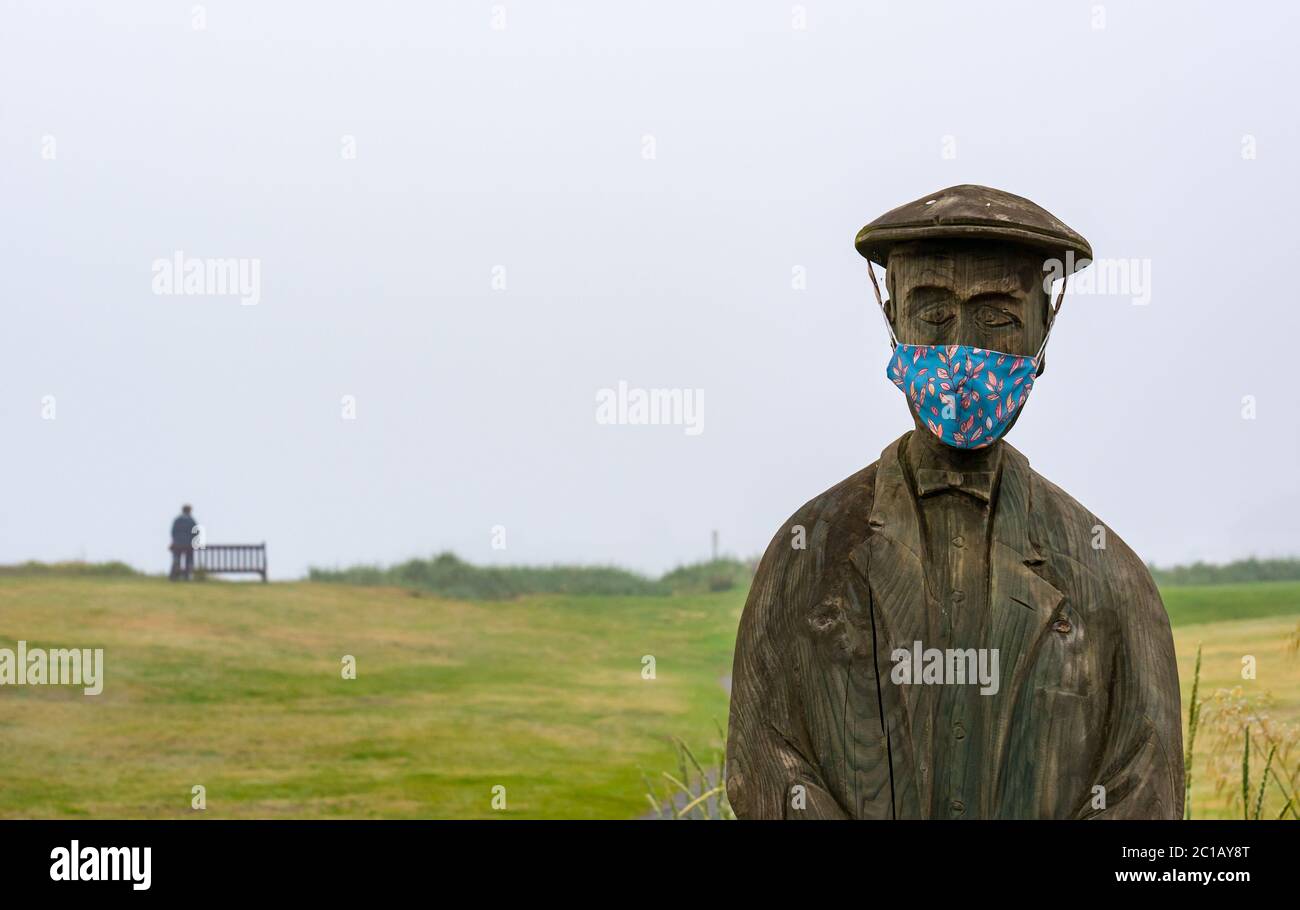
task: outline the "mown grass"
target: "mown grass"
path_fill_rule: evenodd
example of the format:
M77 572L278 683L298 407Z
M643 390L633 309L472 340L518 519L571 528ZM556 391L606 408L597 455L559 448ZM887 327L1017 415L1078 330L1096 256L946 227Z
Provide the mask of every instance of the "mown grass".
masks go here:
M655 769L675 759L671 737L716 737L714 720L725 723L727 699L718 679L730 670L730 643L739 607L738 594L637 598L528 598L507 602L468 603L415 595L405 590L305 583L176 585L157 580L0 578L0 644L105 648L105 692L94 698L64 687L5 687L0 694L0 816L188 817L193 785L205 786L209 817L633 817L646 811L640 769ZM492 810L492 787L506 786L506 811ZM341 678L342 656L356 657L357 679ZM646 654L655 657L655 679L641 677Z
M1198 696L1202 706L1202 722L1195 741L1189 799L1192 818L1242 818L1243 812L1240 784L1244 739L1243 726L1249 724L1256 744L1263 730L1292 745L1282 756L1279 769L1294 779L1300 747L1300 657L1294 645L1300 632L1300 582L1267 581L1241 584L1198 584L1162 587L1162 596L1173 625L1182 696L1184 745L1185 749L1197 648L1203 651ZM1263 800L1264 817L1276 817L1286 803L1278 789L1270 784ZM1255 659L1255 679L1243 679L1243 657Z
M0 817L191 817L191 787L207 788L207 817L626 818L647 813L643 772L655 778L680 766L673 738L707 751L717 740L715 722L726 722L727 696L719 682L729 669L744 588L693 595L626 597L542 596L479 602L447 600L404 589L311 583L178 585L145 577L0 577L0 647L24 638L34 646L103 647L106 663L104 694L93 698L61 686L0 688ZM1300 723L1300 659L1286 645L1300 620L1300 583L1167 589L1186 701L1197 642L1205 643L1200 695L1241 685L1246 696L1273 695L1272 715L1278 722ZM1193 780L1196 817L1239 816L1232 787L1219 787L1208 769ZM1260 671L1254 682L1240 679L1241 655L1254 654ZM343 655L357 658L357 680L341 678ZM1196 743L1199 760L1209 760L1215 737L1205 735ZM506 787L506 809L492 809L493 786ZM644 656L655 657L655 679L642 678Z
M1209 585L1163 586L1160 591L1174 627L1231 620L1241 620L1283 615L1300 615L1300 581L1268 581L1252 583Z

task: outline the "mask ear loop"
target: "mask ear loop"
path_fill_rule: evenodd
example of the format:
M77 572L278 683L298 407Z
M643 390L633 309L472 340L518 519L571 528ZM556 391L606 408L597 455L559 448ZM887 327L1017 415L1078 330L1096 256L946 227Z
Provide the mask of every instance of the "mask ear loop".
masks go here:
M1058 293L1055 304L1051 311L1049 320L1045 336L1039 350L1033 359L1036 373L1040 364L1040 360L1046 348L1051 332L1054 327L1058 313L1061 307L1068 282L1068 273L1063 278L1061 289Z
M875 296L881 311L887 327L891 341L891 349L897 349L898 343L892 325L885 310L885 305L883 301L874 271L873 263L868 259L868 271Z

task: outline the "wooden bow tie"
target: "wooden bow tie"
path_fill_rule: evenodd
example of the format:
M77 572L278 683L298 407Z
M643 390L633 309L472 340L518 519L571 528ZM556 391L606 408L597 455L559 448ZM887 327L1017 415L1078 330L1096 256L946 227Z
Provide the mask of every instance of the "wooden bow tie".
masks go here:
M921 497L952 490L962 492L988 502L991 498L991 492L994 476L993 472L959 472L922 468L916 471L918 492Z

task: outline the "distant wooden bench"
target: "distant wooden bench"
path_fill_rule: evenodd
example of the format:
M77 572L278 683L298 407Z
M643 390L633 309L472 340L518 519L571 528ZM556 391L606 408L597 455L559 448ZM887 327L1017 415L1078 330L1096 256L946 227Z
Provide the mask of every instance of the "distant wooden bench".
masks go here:
M267 569L266 544L228 545L211 544L194 548L195 570L211 574L252 573L260 574L262 581L267 582Z

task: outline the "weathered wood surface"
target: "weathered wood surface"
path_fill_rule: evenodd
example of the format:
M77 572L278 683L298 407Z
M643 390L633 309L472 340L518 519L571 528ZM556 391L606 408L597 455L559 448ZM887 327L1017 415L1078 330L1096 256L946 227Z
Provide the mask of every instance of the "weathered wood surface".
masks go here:
M891 444L874 463L807 503L776 533L760 565L741 621L734 661L727 762L729 799L740 818L1180 818L1183 778L1179 691L1171 631L1160 596L1143 562L1093 514L1031 469L1025 457L1003 441L979 452L946 447L919 426ZM1044 337L1049 303L1041 282L1042 256L1014 246L932 242L898 248L889 259L890 314L901 343L964 343L1011 353L1034 353ZM985 695L974 685L918 685L893 681L893 655L919 641L928 647L997 651L997 692ZM959 491L920 494L918 470L992 476L989 502Z

